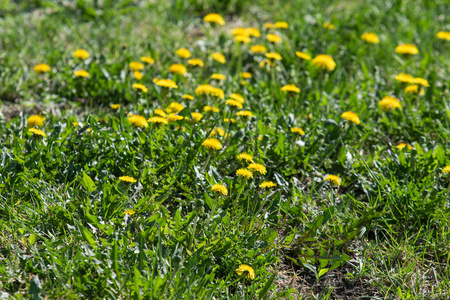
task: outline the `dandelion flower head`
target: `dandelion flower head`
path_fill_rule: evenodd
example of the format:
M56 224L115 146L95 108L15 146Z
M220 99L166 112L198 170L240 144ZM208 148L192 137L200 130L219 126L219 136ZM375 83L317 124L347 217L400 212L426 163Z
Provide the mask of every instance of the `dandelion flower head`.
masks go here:
M281 89L281 91L296 93L300 93L300 89L296 86L292 84L288 84L284 86Z
M27 126L28 128L33 127L42 127L44 124L45 117L41 115L31 115L27 120Z
M218 140L214 138L208 138L203 141L202 146L211 150L218 150L222 149L222 145L219 140Z
M144 92L142 93L147 93L148 91L147 87L141 84L137 83L136 83L132 85L133 86L131 87L137 91Z
M245 278L248 279L254 280L255 278L255 274L254 270L251 266L244 264L242 264L235 270L238 275L240 276L245 275Z
M172 88L177 89L178 87L175 81L174 81L170 79L161 79L156 82L156 85L167 88Z
M277 184L271 181L266 181L262 182L259 186L261 189L272 188L277 186Z
M188 49L184 48L181 48L177 50L176 49L175 54L178 56L182 58L183 58L187 59L191 57L191 53Z
M253 173L250 170L243 168L239 169L238 169L236 173L237 176L242 177L248 179L253 177Z
M247 168L255 172L257 172L261 174L261 175L265 175L267 172L266 167L264 165L256 163L251 163Z
M211 188L212 193L213 192L217 192L215 193L221 194L225 196L228 195L228 191L226 187L222 185L218 184L214 184Z
M222 16L218 14L214 13L210 13L204 17L204 21L208 23L213 23L221 25L225 25L225 22Z
M308 54L303 52L297 51L295 52L296 56L297 56L302 59L305 60L310 60L311 58L312 57Z
M89 73L85 70L76 70L78 71L74 71L75 78L76 77L80 77L85 78L89 77Z
M43 136L41 137L46 137L46 135L44 131L34 128L30 128L28 131L32 133L34 135Z
M401 109L402 105L401 107L400 101L397 98L389 96L386 96L378 103L383 111L388 112L389 112L394 109L397 108Z
M368 43L377 44L379 43L379 39L377 35L375 33L369 32L365 32L360 38Z
M84 49L80 49L76 50L73 54L73 57L83 60L85 60L90 57L90 54Z
M357 114L350 111L349 111L342 113L341 118L342 118L348 121L357 125L361 124L360 123L360 119L358 115Z
M140 62L130 62L129 65L129 67L132 72L136 71L140 71L144 69L144 65Z
M211 53L211 57L216 61L222 64L225 64L226 63L226 59L224 55L222 53L216 52L212 54Z
M324 70L331 71L332 71L336 68L336 64L332 57L328 55L320 54L322 55L317 55L312 61L313 65Z
M133 126L142 128L146 128L149 126L147 121L146 118L140 115L133 115L129 117L128 118L129 121Z
M175 74L183 75L187 72L187 68L184 65L180 64L173 64L169 67L168 71L172 73L177 73Z
M37 75L38 74L50 72L51 70L50 66L46 64L39 64L34 67L34 70Z
M241 154L237 155L237 159L242 161L243 160L247 162L253 162L253 155L252 155L245 153L239 153Z
M395 52L399 54L408 55L417 55L419 52L418 48L415 45L411 44L401 44L395 48Z
M332 183L333 185L338 186L341 184L341 178L340 180L339 176L328 174L324 179L324 180Z
M303 129L298 127L294 127L290 129L291 133L293 133L298 134L303 136L304 134L305 136L305 133Z
M138 181L134 178L129 176L122 176L118 178L120 179L119 180L126 182L133 183L137 182Z

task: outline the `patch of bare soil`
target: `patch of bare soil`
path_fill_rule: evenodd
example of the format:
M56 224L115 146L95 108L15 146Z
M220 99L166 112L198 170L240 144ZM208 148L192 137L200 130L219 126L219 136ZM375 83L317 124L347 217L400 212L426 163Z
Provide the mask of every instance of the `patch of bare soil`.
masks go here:
M277 290L281 291L288 287L293 288L297 295L290 295L297 299L303 297L307 299L320 299L329 293L331 288L331 294L329 299L349 300L364 299L383 299L382 295L375 286L370 283L368 279L361 278L357 279L347 275L354 273L352 265L347 264L343 266L327 273L318 281L317 281L314 273L306 268L282 265L279 271L278 279L274 282L277 286Z

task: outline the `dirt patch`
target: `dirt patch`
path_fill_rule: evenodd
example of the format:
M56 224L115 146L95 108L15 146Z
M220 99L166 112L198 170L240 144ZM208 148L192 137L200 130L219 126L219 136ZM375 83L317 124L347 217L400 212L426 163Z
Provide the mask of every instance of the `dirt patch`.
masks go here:
M288 288L293 288L296 292L291 295L295 299L300 299L300 297L311 297L311 299L321 298L330 293L330 299L350 300L363 299L383 299L381 292L366 278L355 278L349 274L354 273L354 269L349 263L343 266L327 273L318 281L317 281L314 273L306 268L291 266L284 264L279 267L277 280L274 282L277 286L277 291L280 292Z

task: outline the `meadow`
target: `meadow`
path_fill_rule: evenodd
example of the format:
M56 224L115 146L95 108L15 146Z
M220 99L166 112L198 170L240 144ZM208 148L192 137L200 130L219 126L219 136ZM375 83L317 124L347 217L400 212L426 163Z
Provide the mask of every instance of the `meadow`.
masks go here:
M450 299L450 43L449 6L446 0L291 1L247 0L132 0L22 1L2 0L0 10L0 299Z

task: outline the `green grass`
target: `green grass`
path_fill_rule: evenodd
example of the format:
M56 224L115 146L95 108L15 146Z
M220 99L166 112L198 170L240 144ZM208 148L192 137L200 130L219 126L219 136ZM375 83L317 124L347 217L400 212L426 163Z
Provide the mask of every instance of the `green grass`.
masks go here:
M207 0L173 1L78 1L0 1L0 293L13 299L31 298L240 299L348 299L362 297L374 299L447 299L450 295L450 177L441 171L450 163L449 42L435 38L438 31L450 31L445 17L450 13L445 1L337 1L217 1ZM190 118L192 112L202 112L202 121L194 123L182 120L166 125L149 124L148 128L135 128L128 120L128 113L152 117L156 108L166 109L174 101L187 107L178 114ZM333 72L323 72L295 55L295 51L331 55L337 66ZM394 79L400 72L427 79L430 85L421 96L405 94L405 85ZM236 175L236 171L249 165L235 157L242 152L253 154L255 162L265 165L267 173L246 180ZM251 44L262 44L284 58L273 67L259 67L264 56L248 52ZM231 28L252 26L263 34L249 45L234 43ZM253 112L253 118L240 117L224 101L234 92L245 96L244 110ZM145 55L155 58L155 65L145 65L142 80L136 80L127 65ZM29 115L45 114L44 138L32 135L26 126ZM193 68L173 52L183 46L205 62L204 68ZM195 95L196 86L210 82L224 90L226 98ZM201 145L218 126L227 134L218 136L223 149L211 152ZM398 98L403 108L383 113L378 103L387 94ZM419 49L419 55L407 57L394 53L396 45L413 42ZM210 12L220 13L227 23L223 26L210 26L201 19ZM169 91L154 84L153 78L173 78L179 87ZM254 281L238 275L235 270L243 263L255 269ZM381 38L378 45L367 44L359 37L366 31L374 32ZM168 67L180 62L189 68L186 76L169 74ZM289 29L268 30L262 26L265 22L288 21ZM356 112L362 121L358 126L340 118L344 111ZM85 61L74 60L72 53L82 47L92 55ZM264 37L271 30L283 38L282 44L270 44ZM38 75L32 69L39 63L50 64L52 72ZM296 84L302 92L288 95L279 89L286 84ZM226 186L229 194L220 196L210 191L214 183ZM333 186L323 178L329 173L341 177L341 186ZM212 52L222 52L228 61L223 65L211 59ZM226 74L227 80L215 83L208 78L214 73ZM87 69L90 78L74 78L73 70ZM148 93L135 92L131 85L138 82L148 87ZM267 180L277 183L274 189L261 189L258 185ZM291 127L302 127L305 133L304 137L290 132ZM136 183L125 183L118 178L126 175L137 179ZM243 86L242 70L254 75ZM205 105L216 106L220 112L204 112ZM336 25L332 31L322 27L324 21ZM181 98L184 93L196 96L192 102ZM412 148L396 149L399 143L410 144ZM109 104L121 104L118 110L111 109ZM236 123L226 123L224 118L235 118Z

